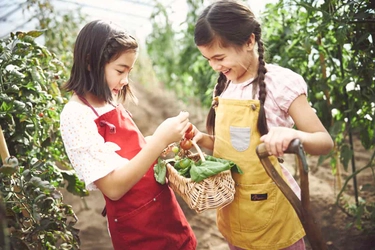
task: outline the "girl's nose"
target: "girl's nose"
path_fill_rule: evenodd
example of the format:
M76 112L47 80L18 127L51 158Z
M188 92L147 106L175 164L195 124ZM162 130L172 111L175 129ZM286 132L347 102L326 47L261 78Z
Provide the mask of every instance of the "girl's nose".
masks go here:
M128 82L128 77L127 76L123 78L122 78L120 82L120 84L124 86L128 84L129 80Z
M221 64L217 62L213 62L215 61L214 60L210 61L210 66L211 66L213 70L218 71L222 70L221 69Z

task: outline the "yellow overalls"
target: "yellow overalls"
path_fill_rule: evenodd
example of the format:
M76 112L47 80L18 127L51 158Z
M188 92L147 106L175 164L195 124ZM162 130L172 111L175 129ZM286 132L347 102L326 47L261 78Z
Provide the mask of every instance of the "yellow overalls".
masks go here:
M235 246L245 249L275 250L285 248L293 244L305 235L303 227L296 213L286 198L265 171L256 153L256 146L260 144L260 135L257 129L257 123L260 104L258 100L239 100L218 98L219 105L216 109L214 156L231 160L243 170L243 174L231 173L236 184L236 192L233 202L217 211L217 224L219 230L228 242ZM281 168L276 157L270 157L273 164L281 176L283 176Z

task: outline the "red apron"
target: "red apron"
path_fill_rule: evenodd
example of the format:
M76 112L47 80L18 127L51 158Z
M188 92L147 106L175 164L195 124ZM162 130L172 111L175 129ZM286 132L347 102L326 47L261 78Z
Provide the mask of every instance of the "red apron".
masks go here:
M121 199L114 201L105 196L107 217L113 246L115 250L129 250L133 249L142 250L156 249L159 250L192 250L196 248L196 238L185 216L176 199L175 195L168 185L161 185L155 181L153 167L150 167L146 174L141 178L139 182L130 189ZM99 134L103 137L106 142L112 142L117 144L122 149L116 152L121 156L130 160L139 152L146 143L143 136L129 114L122 105L118 105L114 110L99 116L93 107L85 101L86 105L92 108L98 117L95 121L97 125Z

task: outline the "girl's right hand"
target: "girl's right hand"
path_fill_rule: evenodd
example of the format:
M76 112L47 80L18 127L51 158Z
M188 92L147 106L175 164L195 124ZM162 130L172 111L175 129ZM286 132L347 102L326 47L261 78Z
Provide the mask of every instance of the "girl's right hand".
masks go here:
M201 147L203 147L210 150L213 150L214 142L214 136L204 133L199 130L194 126L193 125L194 137L191 139L195 142Z
M189 121L189 113L185 111L181 111L179 115L167 119L159 125L155 132L153 136L158 138L159 141L163 143L166 148L170 143L171 143L180 141L181 139L184 135L190 124Z

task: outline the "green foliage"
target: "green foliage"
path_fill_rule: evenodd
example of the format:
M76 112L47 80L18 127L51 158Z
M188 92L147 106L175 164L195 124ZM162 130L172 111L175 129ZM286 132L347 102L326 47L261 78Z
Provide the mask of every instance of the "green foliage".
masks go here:
M44 162L33 159L29 164L24 167L18 167L17 164L5 164L0 167L0 177L2 180L0 187L0 192L4 198L2 198L6 208L6 219L8 228L9 242L11 249L79 249L80 242L78 235L79 230L73 227L77 223L77 219L70 205L64 204L62 195L58 190L55 183L50 181L60 182L63 180L62 173L55 166L52 162Z
M0 167L0 192L5 205L11 246L17 249L77 249L79 245L78 232L73 226L75 222L75 216L70 206L62 203L62 196L58 190L67 183L70 191L78 195L87 195L84 185L71 170L61 170L57 165L69 169L67 158L63 146L59 132L59 115L66 98L61 95L59 87L65 78L66 69L61 61L45 47L35 42L35 38L39 37L44 31L36 31L11 33L9 37L0 41L0 125L3 131L10 155L15 156L19 163L20 167L4 166ZM72 217L71 223L67 221Z
M269 61L295 70L305 78L309 87L309 99L326 128L331 130L332 136L341 144L346 137L340 134L347 134L349 128L354 132L358 132L362 142L367 150L375 144L374 126L375 128L375 112L374 108L375 94L373 90L375 86L375 60L374 42L373 25L374 14L371 10L370 1L344 1L325 1L322 5L318 5L318 1L281 1L273 9L271 4L263 22L263 31L269 57ZM333 131L336 122L345 122L345 126L340 126L340 131Z
M80 28L80 24L85 22L86 16L81 14L80 9L77 9L76 11L61 15L56 15L51 18L47 18L40 21L39 28L45 30L44 35L45 40L44 45L54 54L58 55L59 59L63 62L66 69L71 69L73 61L73 48L75 41L77 35Z
M159 76L161 81L168 84L173 87L178 83L169 81L173 78L173 75L175 70L175 66L173 63L174 58L178 54L177 50L178 48L174 45L175 35L170 20L169 20L167 11L164 6L159 3L155 6L155 11L150 18L158 20L152 23L153 29L155 32L151 33L147 39L148 47L148 52L150 57L154 59L156 64L163 65L168 65L168 67L155 67L155 73Z
M64 156L58 151L56 147L61 147L62 143L58 133L59 123L59 112L61 111L62 103L66 100L60 95L59 86L63 80L61 77L64 65L43 46L37 44L33 39L41 35L42 31L32 31L27 33L18 32L10 35L10 37L2 41L1 52L0 72L1 76L0 81L0 98L2 102L0 109L0 124L3 128L11 155L18 155L21 162L26 162L35 157L39 159L49 159L54 157L58 160L65 160Z
M201 55L194 43L193 35L195 22L198 17L197 14L204 1L199 1L187 0L188 12L185 22L179 26L179 29L174 28L170 20L168 19L169 9L161 4L157 4L151 18L153 26L153 31L146 41L148 53L153 63L154 68L158 77L162 82L166 88L174 90L178 98L186 102L197 101L208 107L211 103L212 93L212 89L218 75L210 67L206 60Z
M366 200L363 198L359 197L359 201L358 204L353 204L348 197L344 197L344 192L350 180L360 173L367 170L372 169L372 173L375 166L375 150L371 157L369 162L364 166L350 175L346 180L342 188L337 196L336 204L342 204L342 208L350 215L354 216L355 220L353 224L349 226L354 226L361 230L365 229L363 225L364 225L363 220L369 221L370 228L367 230L375 230L374 226L375 224L375 203L372 199ZM370 183L361 186L361 191L372 193L375 193L375 186Z
M333 1L304 1L284 0L275 5L268 5L268 11L264 13L263 24L263 37L266 42L269 61L289 68L301 74L307 82L309 89L309 99L321 120L335 141L338 154L334 153L321 157L319 164L329 157L333 174L337 172L338 160L347 172L349 163L355 164L353 147L351 139L353 134L357 134L366 150L374 149L375 141L374 129L375 125L375 77L375 47L374 43L375 37L374 29L375 9L368 0L356 1L337 0ZM346 210L351 214L361 218L364 210L360 209L367 206L374 208L374 204L364 202L357 204L357 210ZM369 165L363 166L346 180L346 183L360 172L368 168L375 169L370 160ZM368 209L372 214L371 218L375 217L375 209ZM359 227L360 219L355 226ZM348 208L352 206L344 205Z

